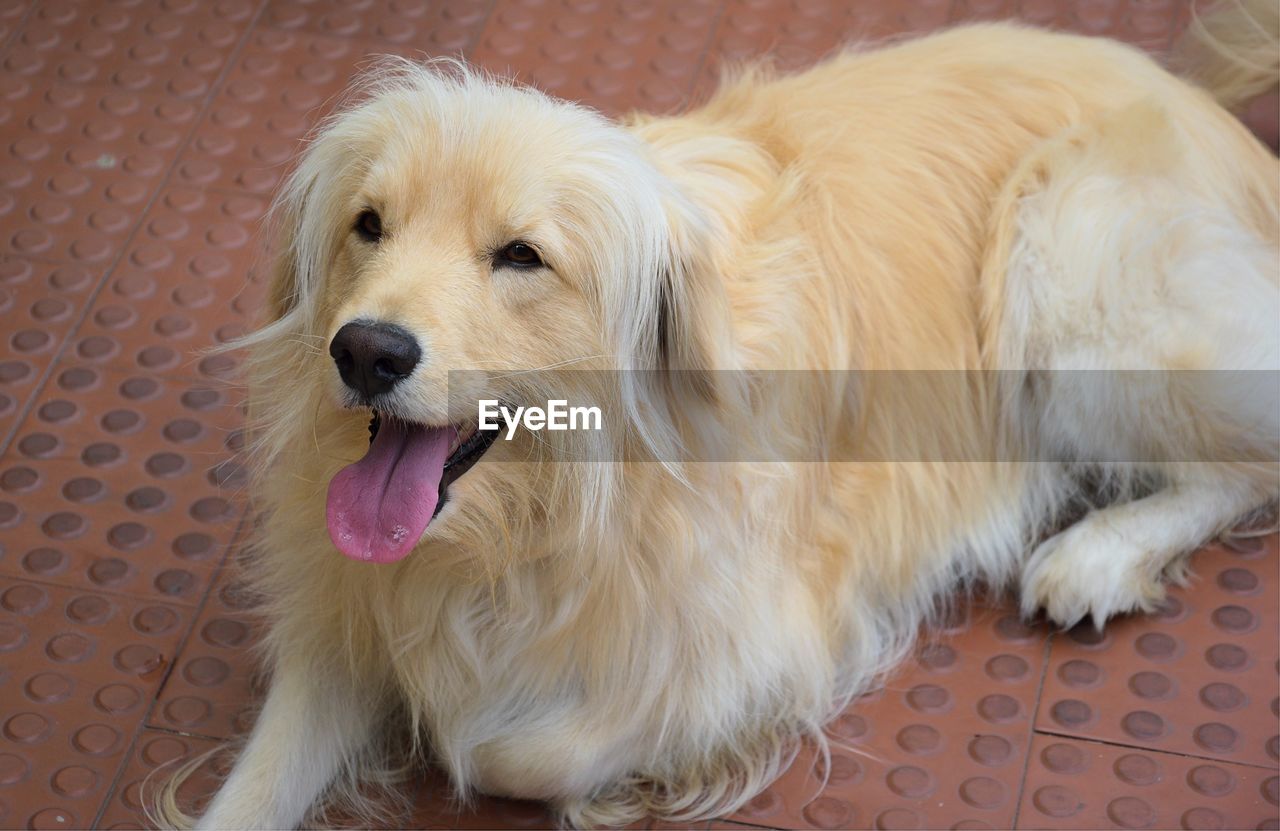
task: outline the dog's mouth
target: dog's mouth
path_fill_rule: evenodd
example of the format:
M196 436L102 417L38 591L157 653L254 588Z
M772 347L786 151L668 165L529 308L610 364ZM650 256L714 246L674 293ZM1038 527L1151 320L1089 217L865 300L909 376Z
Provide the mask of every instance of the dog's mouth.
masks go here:
M338 472L330 482L327 501L327 524L331 539L342 553L355 560L384 563L397 561L407 555L446 502L449 486L467 472L497 439L498 430L480 430L474 425L427 426L388 418L375 409L370 424L370 445L365 457Z

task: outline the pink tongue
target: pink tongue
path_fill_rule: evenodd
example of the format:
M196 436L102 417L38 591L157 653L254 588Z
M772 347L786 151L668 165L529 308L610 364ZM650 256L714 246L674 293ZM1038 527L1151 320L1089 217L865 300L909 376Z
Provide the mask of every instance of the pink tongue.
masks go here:
M327 526L332 541L343 554L355 560L387 563L399 560L411 551L432 519L439 496L438 489L450 446L456 434L455 427L427 428L400 425L384 418L366 456L336 473L329 485L327 500Z

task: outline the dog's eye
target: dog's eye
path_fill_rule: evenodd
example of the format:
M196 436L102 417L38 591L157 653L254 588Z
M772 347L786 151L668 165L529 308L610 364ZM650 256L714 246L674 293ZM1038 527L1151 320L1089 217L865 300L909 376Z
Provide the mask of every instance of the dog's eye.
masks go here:
M497 265L506 265L518 268L533 268L542 266L543 262L537 251L531 246L525 243L517 241L509 244L498 252L495 259Z
M372 209L366 209L358 215L355 222L354 229L364 241L376 243L381 240L383 233L380 215Z

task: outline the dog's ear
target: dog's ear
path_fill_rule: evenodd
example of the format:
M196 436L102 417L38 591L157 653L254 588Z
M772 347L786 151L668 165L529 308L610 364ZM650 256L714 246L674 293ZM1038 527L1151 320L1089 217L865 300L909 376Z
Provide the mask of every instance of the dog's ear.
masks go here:
M343 153L346 119L339 119L312 142L276 198L270 216L275 247L267 291L267 311L270 324L289 317L294 319L294 328L306 329L314 322L324 277L343 233L348 229L349 223L342 195L348 191L351 166L350 153Z
M297 306L300 283L296 242L302 210L302 199L287 199L288 189L286 189L275 209L273 233L274 249L271 256L266 299L266 323L276 323Z
M705 430L724 401L723 369L729 369L730 334L726 293L715 265L715 238L707 219L677 193L663 201L663 227L649 237L658 244L653 258L643 258L647 273L638 275L625 302L629 308L624 312L624 351L632 368L622 384L632 422L650 453L665 463L698 457L705 452Z

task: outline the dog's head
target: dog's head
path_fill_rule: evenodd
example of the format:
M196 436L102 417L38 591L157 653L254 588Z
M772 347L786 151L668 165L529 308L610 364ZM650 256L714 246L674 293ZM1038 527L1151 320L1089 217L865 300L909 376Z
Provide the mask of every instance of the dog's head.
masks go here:
M709 229L695 206L657 168L646 146L631 133L593 112L514 85L492 81L454 63L381 70L362 102L332 119L309 146L278 205L283 241L268 300L273 321L258 336L258 365L269 361L273 385L295 365L311 361L333 407L363 426L375 412L375 437L362 459L335 475L329 487L328 520L332 539L348 556L379 561L397 560L412 550L444 503L464 502L495 473L482 467L459 479L491 444L492 435L475 433L476 403L481 397L534 405L515 380L552 366L622 371L611 394L628 423L612 426L655 448L674 441L668 385L654 382L655 370L697 374L715 366L722 291L706 263ZM259 385L259 394L276 399L289 393Z

